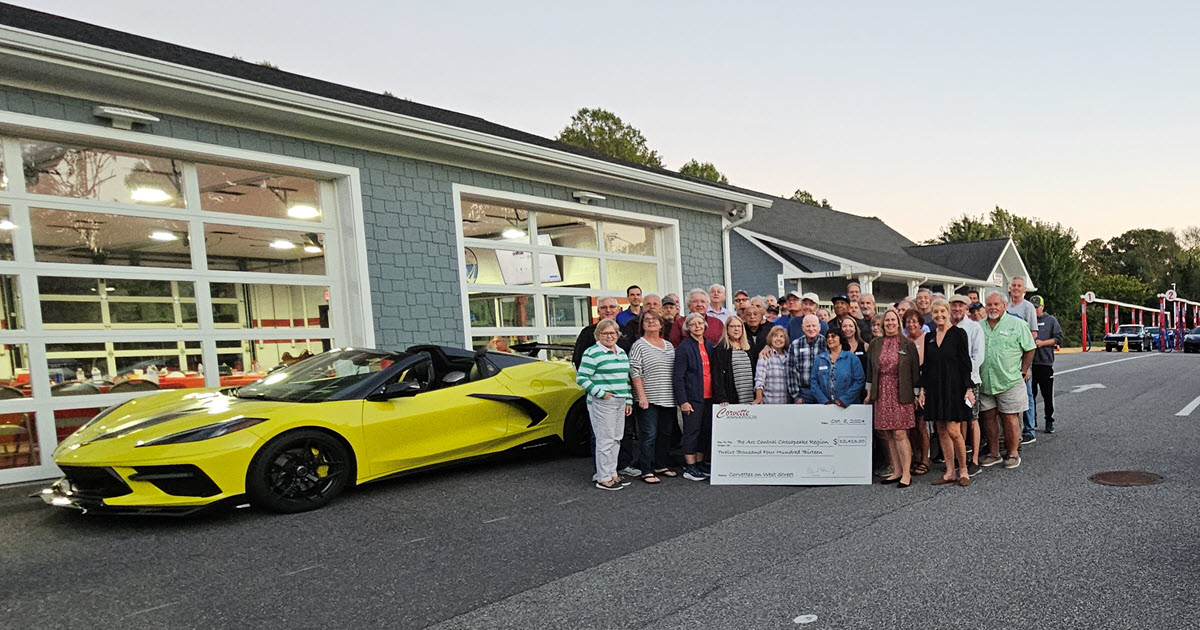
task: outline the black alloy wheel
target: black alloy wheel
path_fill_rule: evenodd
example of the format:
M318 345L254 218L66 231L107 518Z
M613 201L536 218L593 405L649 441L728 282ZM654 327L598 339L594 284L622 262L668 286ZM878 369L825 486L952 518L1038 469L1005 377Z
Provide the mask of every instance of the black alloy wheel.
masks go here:
M252 504L280 513L293 513L306 511L322 507L342 492L348 483L353 468L349 449L334 437L317 430L297 430L279 436L263 447L256 455L249 468L247 479L247 493Z

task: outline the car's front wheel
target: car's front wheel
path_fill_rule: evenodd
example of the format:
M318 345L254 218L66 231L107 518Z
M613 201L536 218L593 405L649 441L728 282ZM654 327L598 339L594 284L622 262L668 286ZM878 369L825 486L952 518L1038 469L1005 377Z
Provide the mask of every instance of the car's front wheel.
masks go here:
M275 512L293 513L316 509L328 503L346 488L353 468L349 449L334 437L321 431L304 429L289 432L279 436L266 444L253 459L247 475L247 493L251 503Z

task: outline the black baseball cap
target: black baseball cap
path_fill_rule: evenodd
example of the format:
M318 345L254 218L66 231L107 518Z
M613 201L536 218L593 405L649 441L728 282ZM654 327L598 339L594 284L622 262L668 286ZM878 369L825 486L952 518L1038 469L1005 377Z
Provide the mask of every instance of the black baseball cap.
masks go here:
M840 301L848 304L850 301L846 295L843 294L833 295L831 302L835 303Z

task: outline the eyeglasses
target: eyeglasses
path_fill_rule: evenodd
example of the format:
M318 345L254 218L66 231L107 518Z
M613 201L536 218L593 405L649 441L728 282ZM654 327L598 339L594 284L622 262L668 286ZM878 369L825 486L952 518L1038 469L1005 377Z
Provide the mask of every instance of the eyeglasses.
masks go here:
M606 335L617 335L620 333L617 331L606 331L599 333L599 334L603 336Z

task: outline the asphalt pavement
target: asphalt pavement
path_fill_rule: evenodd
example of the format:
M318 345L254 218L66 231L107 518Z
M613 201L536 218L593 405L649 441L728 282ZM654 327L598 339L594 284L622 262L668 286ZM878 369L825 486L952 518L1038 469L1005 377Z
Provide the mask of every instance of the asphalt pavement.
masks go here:
M0 628L245 628L249 627L468 628L1081 628L1199 628L1200 495L1196 478L1200 409L1178 416L1200 393L1200 355L1091 354L1058 356L1056 432L1024 448L1021 468L988 468L967 488L930 486L938 472L915 478L914 487L718 487L673 478L656 487L637 483L622 492L600 492L589 485L590 461L542 452L365 486L316 512L282 517L249 509L191 519L90 517L47 507L25 497L32 487L0 489ZM1126 488L1096 485L1088 476L1106 470L1146 470L1166 477L1159 485Z

